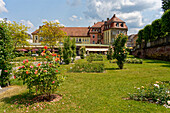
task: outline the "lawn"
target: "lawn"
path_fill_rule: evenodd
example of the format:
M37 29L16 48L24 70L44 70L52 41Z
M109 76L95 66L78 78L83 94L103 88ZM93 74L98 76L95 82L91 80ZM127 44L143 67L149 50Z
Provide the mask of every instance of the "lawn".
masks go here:
M104 113L107 112L114 113L121 112L151 112L155 113L164 112L170 112L170 109L168 109L163 106L151 103L131 100L125 100L121 98L128 97L128 93L132 93L135 91L134 87L146 86L156 81L170 81L170 62L161 61L157 60L149 60L145 59L147 60L143 60L143 64L125 64L123 70L117 70L117 66L116 63L109 63L109 61L104 61L106 71L103 73L67 73L65 69L69 69L70 65L63 65L61 69L63 69L63 74L67 77L62 86L59 88L57 93L62 94L63 98L59 101L50 103L51 102L43 102L39 103L29 102L29 98L33 98L30 96L28 96L27 91L25 86L13 86L14 88L0 95L0 113L5 111L9 113L10 112L16 113L21 112L40 112L38 113L47 112L91 112L89 113L98 112ZM85 62L85 60L80 60L77 62Z

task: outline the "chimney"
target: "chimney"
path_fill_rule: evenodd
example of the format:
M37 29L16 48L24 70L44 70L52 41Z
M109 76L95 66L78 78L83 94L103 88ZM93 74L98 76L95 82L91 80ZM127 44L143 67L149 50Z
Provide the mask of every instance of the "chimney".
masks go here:
M107 18L107 22L109 19L110 18Z
M101 21L104 22L104 20Z
M95 21L94 24L95 26Z
M116 17L116 14L114 14L113 17Z

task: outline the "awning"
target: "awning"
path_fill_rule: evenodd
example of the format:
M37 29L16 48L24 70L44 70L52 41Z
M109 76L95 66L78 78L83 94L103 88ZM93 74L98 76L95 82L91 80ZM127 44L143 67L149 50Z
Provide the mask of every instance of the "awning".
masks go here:
M86 48L86 51L108 51L108 48Z

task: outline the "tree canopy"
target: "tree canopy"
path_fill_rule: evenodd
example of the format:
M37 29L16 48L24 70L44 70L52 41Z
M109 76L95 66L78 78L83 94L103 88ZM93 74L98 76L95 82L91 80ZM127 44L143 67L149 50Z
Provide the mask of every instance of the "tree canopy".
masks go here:
M44 25L39 29L39 34L38 32L39 37L40 37L44 38L42 40L42 44L44 45L48 45L52 48L57 44L57 40L59 43L63 37L66 36L66 33L60 29L64 27L59 25L61 24L60 23L51 21L47 22L48 21L44 22L43 21Z
M164 12L169 9L170 9L170 0L162 0L162 8L164 11Z

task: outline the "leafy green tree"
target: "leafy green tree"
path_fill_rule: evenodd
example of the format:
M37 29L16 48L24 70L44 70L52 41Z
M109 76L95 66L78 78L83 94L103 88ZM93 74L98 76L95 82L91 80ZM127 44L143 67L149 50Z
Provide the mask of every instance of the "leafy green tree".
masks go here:
M13 21L13 23L8 23L8 24L10 31L11 36L13 41L13 44L15 48L14 49L18 48L17 47L17 46L21 46L24 47L25 45L29 45L29 42L26 40L29 39L28 33L27 32L29 28L30 27L27 27L21 23L16 23L18 22Z
M122 34L118 34L117 38L113 44L114 49L114 53L113 58L116 58L117 60L117 64L119 67L119 69L123 69L123 67L125 60L127 56L127 53L125 47L125 43L127 42L128 36L125 35L121 33Z
M107 54L107 58L108 60L112 60L113 56L113 49L109 44L109 48Z
M38 32L39 37L42 37L43 38L42 43L42 45L49 45L52 50L53 50L54 46L57 45L58 42L62 40L61 39L65 37L66 33L60 29L64 27L59 24L61 23L51 21L47 22L48 21L42 23L46 24L44 25L39 29L39 34Z
M69 37L68 37L64 39L64 43L63 54L63 58L65 63L68 64L71 62L72 51L71 48L71 42Z
M151 33L154 38L155 39L160 38L163 34L163 32L161 30L161 19L157 19L153 21L151 25Z
M72 41L72 47L71 45L72 52L72 56L74 62L76 55L76 45L75 38L73 38Z
M12 73L12 64L11 66L10 62L13 56L13 48L14 50L13 46L12 37L11 37L9 28L6 23L1 22L0 25L0 68L2 71L1 70L0 81L0 85L2 86L6 86L9 82L10 77L10 73Z
M148 41L153 40L151 33L151 25L147 25L144 27L144 31L143 35L144 34L145 45L146 47L147 42L150 42Z
M169 33L170 31L170 26L169 28L170 24L170 9L166 10L168 11L165 11L161 18L162 19L161 24L162 22L162 31L165 33Z
M139 29L138 35L138 39L136 41L140 46L141 49L142 40L144 39L144 30L142 28L140 31Z
M164 11L164 12L169 9L170 9L170 0L162 0L162 8Z
M82 46L80 49L80 55L81 59L84 59L85 57L85 46Z

